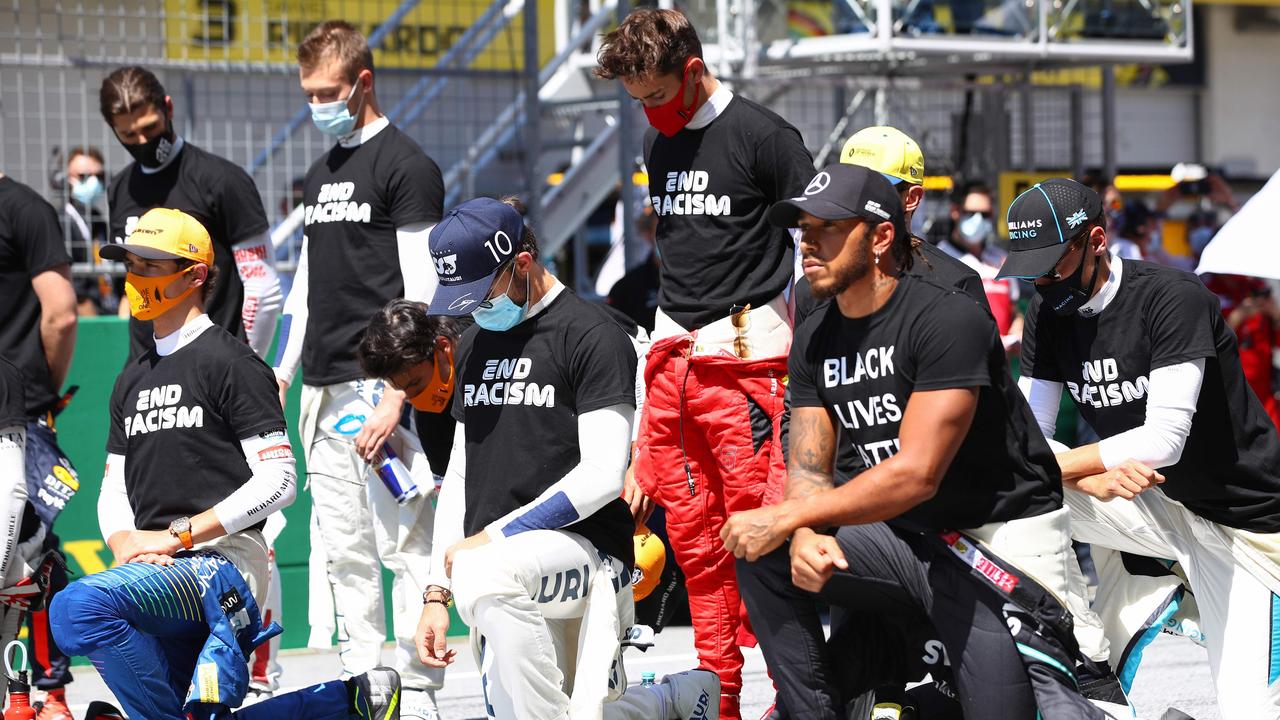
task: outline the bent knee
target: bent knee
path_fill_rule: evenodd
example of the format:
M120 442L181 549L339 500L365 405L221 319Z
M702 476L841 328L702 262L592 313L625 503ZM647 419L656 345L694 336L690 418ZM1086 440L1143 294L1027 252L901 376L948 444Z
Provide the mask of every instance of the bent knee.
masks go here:
M87 655L117 634L123 621L115 611L115 604L106 588L85 580L79 580L70 584L55 595L49 609L49 621L51 632L60 649L68 655Z

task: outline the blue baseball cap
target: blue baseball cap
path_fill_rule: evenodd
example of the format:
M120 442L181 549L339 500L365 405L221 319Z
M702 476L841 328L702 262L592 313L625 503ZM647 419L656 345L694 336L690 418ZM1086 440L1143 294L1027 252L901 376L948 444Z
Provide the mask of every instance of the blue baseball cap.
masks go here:
M440 284L429 303L430 314L461 317L470 314L486 297L499 270L515 256L524 228L523 217L514 207L491 198L475 198L452 208L430 232L429 247Z

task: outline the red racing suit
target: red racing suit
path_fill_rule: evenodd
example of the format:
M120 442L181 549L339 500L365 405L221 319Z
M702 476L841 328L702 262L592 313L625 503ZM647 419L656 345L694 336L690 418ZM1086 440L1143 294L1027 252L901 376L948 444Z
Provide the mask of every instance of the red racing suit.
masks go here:
M644 373L647 391L636 447L635 477L642 490L664 508L670 543L685 577L695 641L701 667L717 672L722 682L721 719L739 719L738 697L742 684L743 657L739 647L756 645L739 594L733 556L725 550L719 534L729 514L781 501L785 472L779 432L784 405L787 356L745 360L728 355L690 355L694 339L686 334L657 341L649 351Z

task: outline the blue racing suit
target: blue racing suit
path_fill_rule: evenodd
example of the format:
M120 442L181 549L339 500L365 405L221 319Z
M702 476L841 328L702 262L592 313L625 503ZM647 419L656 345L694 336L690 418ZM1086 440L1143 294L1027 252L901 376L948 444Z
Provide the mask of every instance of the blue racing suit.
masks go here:
M255 647L282 631L275 622L263 629L259 609L241 573L221 554L210 549L179 553L170 567L133 562L75 581L54 598L49 614L56 641L68 654L88 656L129 717L162 720L209 720L217 719L272 720L301 717L310 720L345 720L350 717L347 687L340 681L325 683L271 699L234 713L230 709L242 703L248 686L247 660Z

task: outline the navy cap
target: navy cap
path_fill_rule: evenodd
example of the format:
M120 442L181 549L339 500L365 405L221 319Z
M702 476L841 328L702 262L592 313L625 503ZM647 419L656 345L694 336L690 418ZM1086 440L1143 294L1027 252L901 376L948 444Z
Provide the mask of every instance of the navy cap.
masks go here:
M1096 192L1080 183L1066 178L1053 178L1033 186L1015 198L1005 217L1011 251L996 277L1003 278L1037 279L1051 272L1066 252L1070 242L1080 237L1084 231L1102 217L1102 203Z
M897 233L906 234L903 209L899 195L893 184L897 179L859 165L837 163L827 166L818 172L805 189L803 195L778 202L770 208L767 216L770 223L777 227L796 227L801 211L826 221L863 217L875 223L893 222Z
M434 315L461 316L470 314L485 299L499 270L515 256L524 228L523 217L515 208L492 198L476 198L451 209L430 232L429 247L439 281L439 285L429 303L429 312Z

